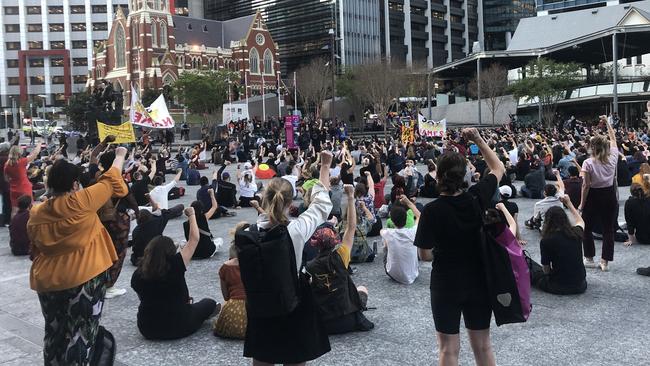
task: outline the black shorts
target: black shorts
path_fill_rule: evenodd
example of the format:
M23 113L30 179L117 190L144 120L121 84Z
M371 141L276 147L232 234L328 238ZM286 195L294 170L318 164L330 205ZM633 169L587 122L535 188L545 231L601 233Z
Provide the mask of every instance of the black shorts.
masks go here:
M483 291L461 291L450 293L443 291L431 289L431 304L433 317L436 330L441 333L446 334L458 334L459 330L461 313L462 313L466 328L472 330L480 330L489 329L491 321L492 311L488 301L487 294Z

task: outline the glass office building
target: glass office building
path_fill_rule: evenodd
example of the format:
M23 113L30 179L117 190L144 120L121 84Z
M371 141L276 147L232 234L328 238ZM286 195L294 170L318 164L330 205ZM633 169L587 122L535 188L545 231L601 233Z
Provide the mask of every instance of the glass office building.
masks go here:
M483 0L484 49L488 51L495 50L506 50L513 33L516 29L520 19L528 17L532 17L536 15L535 8L535 0Z
M537 0L537 15L540 16L551 14L584 9L618 5L620 4L634 2L640 0Z

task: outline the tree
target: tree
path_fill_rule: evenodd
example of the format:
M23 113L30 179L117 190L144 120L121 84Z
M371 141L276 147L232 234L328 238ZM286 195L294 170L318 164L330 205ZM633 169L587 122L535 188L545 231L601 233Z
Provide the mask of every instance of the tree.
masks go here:
M384 59L371 64L365 64L357 66L354 70L355 76L354 91L359 94L359 98L364 101L373 106L374 111L384 126L384 138L387 134L387 125L386 116L390 107L402 94L407 89L406 75L406 69L387 63Z
M63 107L63 113L67 115L71 122L73 129L77 131L87 131L87 127L88 127L86 119L87 114L91 101L91 95L87 90L73 95L68 99L68 104Z
M494 126L496 115L501 105L504 100L503 96L507 93L508 87L507 78L508 70L500 64L492 64L486 69L481 71L480 77L481 85L481 96L478 95L478 85L476 76L470 84L469 91L471 95L477 98L480 102L481 98L485 99L489 110L491 114L491 122Z
M238 83L240 77L238 73L230 71L220 70L196 70L183 72L173 85L174 95L179 98L179 102L184 103L189 110L194 113L203 115L207 122L210 115L218 114L222 109L223 104L228 101L229 82Z
M320 112L322 104L330 92L331 82L331 69L327 65L324 59L315 58L309 63L299 68L296 72L298 94L306 106L315 105L316 114L316 118L320 118Z
M141 101L143 105L147 107L151 105L158 97L160 95L160 91L156 89L150 88L145 88L142 93L141 97Z
M542 122L549 126L553 123L558 101L564 98L568 89L578 84L581 77L581 67L575 63L560 63L553 60L543 58L539 58L530 62L526 67L526 77L514 83L509 89L516 98L523 98L529 102L536 99L540 105L542 118Z

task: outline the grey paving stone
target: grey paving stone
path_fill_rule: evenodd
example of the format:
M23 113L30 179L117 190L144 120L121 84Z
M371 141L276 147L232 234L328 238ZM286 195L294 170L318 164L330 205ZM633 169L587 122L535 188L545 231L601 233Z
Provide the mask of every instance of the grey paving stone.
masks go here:
M650 324L650 283L648 278L633 274L637 267L650 265L650 246L636 245L626 249L618 242L609 274L588 269L588 291L580 296L554 296L534 290L532 294L533 312L528 323L492 328L492 337L498 365L648 365L650 358L646 337ZM437 362L435 331L431 315L429 293L430 263L420 263L420 276L413 285L406 286L395 283L386 276L379 260L369 264L353 265L359 270L353 277L356 284L367 286L370 292L369 307L377 307L366 314L377 325L373 331L331 337L332 351L311 365L430 365ZM106 301L102 323L115 334L118 344L117 360L124 365L250 365L250 360L242 358L243 342L220 339L213 336L208 321L192 336L177 341L153 342L145 340L139 333L136 326L137 296L129 286L134 267L127 261L116 286L129 289L126 295ZM15 339L26 339L36 345L41 345L43 321L36 294L29 289L29 259L12 257L8 247L8 230L0 227L0 365L29 365L43 363L38 346L16 348ZM217 272L220 266L227 258L227 250L230 240L228 232L237 222L255 220L253 209L239 209L237 217L209 221L213 235L224 238L225 246L211 259L191 262L186 277L190 293L196 300L207 296L222 301ZM539 259L539 234L523 228L521 233L529 242L527 249L535 259ZM183 241L182 218L169 221L165 234L179 242ZM465 331L461 330L461 365L469 365L474 363ZM532 215L533 200L515 199L520 208L519 224ZM187 205L195 198L196 187L187 187L186 196L177 201ZM629 195L626 188L620 188L621 210L619 220L623 221L622 204ZM211 169L201 172L207 176L211 175ZM596 253L601 253L598 241ZM232 165L227 171L235 173ZM19 353L18 358L8 359Z

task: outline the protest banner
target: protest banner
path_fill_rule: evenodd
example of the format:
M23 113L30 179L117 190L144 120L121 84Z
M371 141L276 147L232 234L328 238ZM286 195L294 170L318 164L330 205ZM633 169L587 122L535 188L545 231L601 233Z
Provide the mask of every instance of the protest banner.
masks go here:
M132 87L131 107L130 116L130 122L134 125L156 129L162 129L173 128L175 123L168 111L164 97L162 94L146 109L142 104L136 90Z
M108 135L114 135L117 139L113 142L117 144L127 143L131 143L136 142L135 134L131 123L127 121L119 125L110 125L97 121L97 127L100 140L104 140Z
M402 143L411 143L415 141L415 120L410 118L406 119L405 118L401 118L402 125L401 128L401 139Z
M419 135L423 137L445 137L446 131L446 119L437 122L432 120L427 120L429 121L419 123Z

